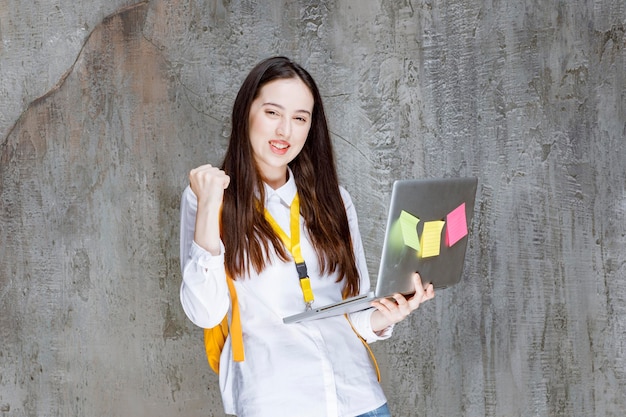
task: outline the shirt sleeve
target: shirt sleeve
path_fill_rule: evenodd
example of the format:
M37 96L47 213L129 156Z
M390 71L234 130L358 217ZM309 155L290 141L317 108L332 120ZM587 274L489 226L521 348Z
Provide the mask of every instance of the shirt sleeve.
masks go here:
M384 340L390 338L392 334L394 325L391 325L378 332L373 332L371 325L371 316L376 309L374 308L364 310L348 314L353 326L359 334L368 343L372 343L379 340Z
M361 237L358 224L358 220L356 210L349 194L343 187L340 187L341 193L345 206L352 239L353 248L355 256L356 264L360 277L360 295L369 292L371 286ZM376 309L373 308L349 314L352 324L359 335L365 339L368 344L378 340L388 339L392 335L393 325L386 328L379 332L373 332L371 325L371 315Z
M212 255L193 241L197 208L197 199L191 188L187 187L183 193L181 201L180 240L180 261L182 276L182 281L180 289L180 298L183 309L188 318L196 325L203 328L210 328L220 323L228 311L230 303L224 264L224 244L220 242L221 247L220 254L216 256Z

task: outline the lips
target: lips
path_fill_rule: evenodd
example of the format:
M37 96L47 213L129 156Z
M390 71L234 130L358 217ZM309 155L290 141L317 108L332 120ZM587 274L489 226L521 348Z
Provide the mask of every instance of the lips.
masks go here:
M278 140L271 140L269 142L272 152L281 155L286 153L290 146L289 142Z

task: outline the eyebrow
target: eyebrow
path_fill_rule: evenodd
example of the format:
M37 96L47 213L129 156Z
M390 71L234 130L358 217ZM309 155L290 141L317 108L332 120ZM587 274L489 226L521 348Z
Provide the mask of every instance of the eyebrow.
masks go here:
M279 108L282 110L286 109L284 107L284 106L274 103L270 102L267 102L263 103L263 106L268 105L274 106ZM296 110L296 113L305 113L309 115L311 115L311 112L307 110L302 109L300 110Z

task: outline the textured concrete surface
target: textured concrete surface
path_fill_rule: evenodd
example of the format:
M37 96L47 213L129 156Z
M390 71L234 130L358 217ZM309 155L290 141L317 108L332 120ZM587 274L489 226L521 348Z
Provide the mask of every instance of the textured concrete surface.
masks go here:
M49 2L0 1L0 416L223 416L216 378L205 363L200 331L186 320L178 303L178 203L188 170L203 162L219 163L226 146L231 102L246 72L260 59L277 53L289 55L307 67L319 82L329 114L342 180L355 199L372 274L381 244L389 186L395 178L464 175L479 176L479 192L464 279L396 328L394 339L374 345L393 416L623 416L626 403L626 7L621 0L535 2L530 0L428 2L424 1L243 1Z

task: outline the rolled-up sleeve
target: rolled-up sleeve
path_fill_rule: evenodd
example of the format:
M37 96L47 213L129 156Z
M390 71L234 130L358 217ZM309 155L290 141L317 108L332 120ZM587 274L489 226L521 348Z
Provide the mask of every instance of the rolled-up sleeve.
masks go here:
M379 332L373 332L371 325L371 316L376 309L374 308L368 309L352 313L349 316L352 324L359 334L368 344L380 340L384 340L390 338L392 334L394 325L391 325Z
M224 248L222 243L220 254L215 256L197 245L193 240L197 207L197 199L188 186L183 193L181 201L180 242L180 260L182 276L182 281L180 289L180 298L183 309L188 318L196 325L203 328L210 328L220 323L227 312L230 303L224 265Z

